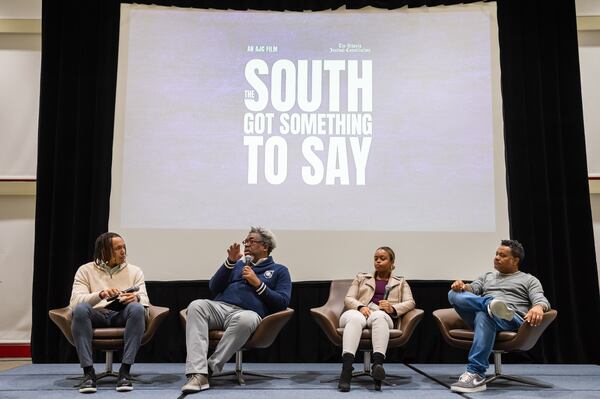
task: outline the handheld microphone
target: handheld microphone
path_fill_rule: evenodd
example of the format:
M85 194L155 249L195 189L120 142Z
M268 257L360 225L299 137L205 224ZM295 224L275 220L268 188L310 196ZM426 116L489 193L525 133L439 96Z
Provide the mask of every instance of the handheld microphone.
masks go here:
M248 266L252 267L251 266L251 262L253 261L254 257L251 255L245 255L245 267ZM244 277L244 281L247 285L248 283L248 282Z
M390 285L386 285L385 288L384 296L383 299L386 300L387 300L391 289L391 286Z
M123 290L118 294L117 295L106 299L108 302L116 300L120 294L127 293L132 293L137 291L140 289L139 286L133 286Z

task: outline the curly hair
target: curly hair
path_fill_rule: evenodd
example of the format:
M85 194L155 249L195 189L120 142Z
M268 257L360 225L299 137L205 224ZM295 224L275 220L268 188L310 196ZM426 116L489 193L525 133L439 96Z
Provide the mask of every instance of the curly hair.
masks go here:
M267 251L269 255L272 250L276 248L276 240L274 234L269 230L263 227L256 226L251 226L249 233L255 233L259 234L263 243L267 246Z

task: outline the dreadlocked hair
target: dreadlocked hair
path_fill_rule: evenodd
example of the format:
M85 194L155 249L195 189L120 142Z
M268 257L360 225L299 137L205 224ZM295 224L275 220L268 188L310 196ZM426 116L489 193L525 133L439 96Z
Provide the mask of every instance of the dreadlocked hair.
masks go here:
M107 232L102 234L97 238L95 242L94 253L94 260L96 264L107 263L109 262L113 255L112 242L111 242L113 238L117 237L122 238L119 234L111 232Z

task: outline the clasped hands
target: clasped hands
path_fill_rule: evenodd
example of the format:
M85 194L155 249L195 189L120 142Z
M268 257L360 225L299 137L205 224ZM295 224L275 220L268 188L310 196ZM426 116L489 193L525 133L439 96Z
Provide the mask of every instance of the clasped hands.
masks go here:
M384 311L389 314L393 314L394 313L394 309L390 303L386 300L380 300L378 305L380 310ZM359 309L359 311L367 318L371 315L372 311L368 306L364 306Z
M250 285L256 288L260 286L261 282L251 267L247 265L242 270L242 278L246 280ZM241 251L241 247L239 243L232 243L227 250L228 258L229 263L235 263L244 256Z

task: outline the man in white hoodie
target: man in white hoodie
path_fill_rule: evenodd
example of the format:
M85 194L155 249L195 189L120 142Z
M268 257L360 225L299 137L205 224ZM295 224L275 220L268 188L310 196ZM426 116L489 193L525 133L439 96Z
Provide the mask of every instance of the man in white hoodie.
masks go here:
M92 342L93 328L106 327L125 327L124 340L124 352L117 382L116 390L122 392L131 391L133 387L131 382L130 369L139 348L145 328L146 308L149 304L143 273L140 268L126 262L126 247L123 238L115 233L108 232L100 235L96 240L93 261L80 266L75 275L70 302L70 307L73 313L71 328L80 363L84 373L84 379L78 388L81 393L96 393L96 379L92 356ZM133 292L123 292L133 287Z

